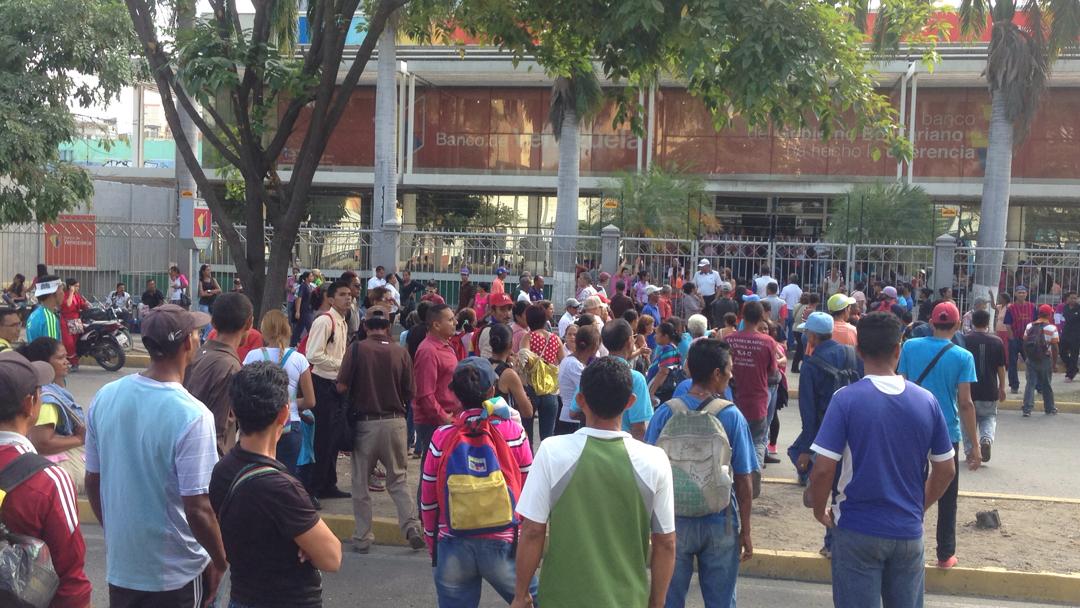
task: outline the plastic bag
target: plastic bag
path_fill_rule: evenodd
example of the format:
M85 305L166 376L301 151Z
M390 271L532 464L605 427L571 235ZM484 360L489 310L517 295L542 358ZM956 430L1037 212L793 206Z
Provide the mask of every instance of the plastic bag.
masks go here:
M59 579L53 567L50 553L44 542L32 537L11 533L0 528L0 606L14 608L48 608L59 586Z

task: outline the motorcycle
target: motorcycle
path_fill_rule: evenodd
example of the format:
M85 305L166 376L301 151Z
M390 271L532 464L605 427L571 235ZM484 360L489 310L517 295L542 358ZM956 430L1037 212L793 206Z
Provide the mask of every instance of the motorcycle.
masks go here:
M117 371L123 367L126 361L126 352L131 346L131 340L123 323L115 309L99 304L95 304L81 312L80 317L84 330L76 336L76 355L80 357L87 356L93 357L101 367L108 371Z

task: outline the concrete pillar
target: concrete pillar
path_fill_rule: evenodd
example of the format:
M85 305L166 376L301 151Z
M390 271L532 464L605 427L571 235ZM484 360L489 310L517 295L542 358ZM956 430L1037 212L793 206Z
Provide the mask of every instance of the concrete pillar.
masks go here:
M606 225L601 232L602 241L601 248L601 269L614 275L619 270L619 248L620 232L619 228L613 225Z
M934 263L932 281L933 288L936 294L942 287L954 287L954 269L956 257L957 239L949 234L944 234L935 239L934 252Z
M1008 211L1006 226L1006 247L1023 247L1025 238L1023 222L1023 208L1014 204L1010 204ZM1006 251L1005 255L1003 259L1003 263L1006 268L1015 269L1019 261L1017 251Z
M546 248L542 246L544 242L543 238L540 234L541 214L541 198L536 195L529 195L527 199L527 226L526 231L527 235L524 240L524 270L528 271L535 275L546 275L548 271Z
M410 233L416 230L417 197L417 193L405 193L402 198L402 234L401 238L399 260L407 265L411 259L415 237Z

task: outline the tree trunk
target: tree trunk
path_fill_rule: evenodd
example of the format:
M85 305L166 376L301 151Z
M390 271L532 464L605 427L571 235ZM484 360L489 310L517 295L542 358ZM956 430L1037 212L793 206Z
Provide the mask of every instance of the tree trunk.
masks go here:
M254 294L262 293L266 282L265 265L265 220L263 195L264 189L260 178L245 179L245 245L244 264L236 264L244 288ZM263 310L267 310L267 305L273 305L265 300L259 302L253 301L256 325Z
M375 150L373 220L372 264L385 266L388 272L395 271L398 248L394 238L395 232L386 225L397 224L396 207L397 190L396 143L397 138L396 31L394 19L390 18L378 41L377 83L375 117Z
M573 108L568 108L564 116L559 143L559 154L557 207L554 237L552 242L553 252L553 273L554 277L553 292L554 304L557 310L564 306L566 299L574 295L576 287L574 257L578 232L579 179L580 169L580 141L579 120Z
M992 92L990 123L976 254L976 269L973 295L987 297L995 295L999 286L1007 227L1013 146L1013 124L1007 119L1004 96L998 92Z

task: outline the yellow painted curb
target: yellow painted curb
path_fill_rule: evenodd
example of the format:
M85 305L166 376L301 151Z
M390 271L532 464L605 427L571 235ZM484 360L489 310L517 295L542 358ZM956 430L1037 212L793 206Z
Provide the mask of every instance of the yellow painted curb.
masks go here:
M958 567L948 570L926 566L926 591L954 595L979 596L1002 598L1031 602L1055 602L1075 604L1080 596L1080 574L1032 573L1010 571L999 568L966 568ZM754 557L740 566L740 574L757 577L784 579L827 584L831 582L830 562L815 553L755 549Z
M1080 574L1034 573L1019 572L998 568L954 568L948 571L926 566L926 591L936 593L1004 598L1032 602L1053 602L1075 604L1080 596ZM826 584L831 582L830 562L816 553L755 549L754 557L740 566L740 575ZM401 546L408 545L395 520L376 517L373 521L375 544ZM354 519L349 515L325 514L323 519L338 538L348 541L354 530ZM87 500L79 499L79 514L81 523L97 523Z
M1036 496L967 491L959 491L960 497L996 500L1010 500L1040 502L1059 504L1071 504L1080 505L1080 499L1076 498ZM799 483L795 480L782 478L762 478L763 483L782 485L796 485Z

